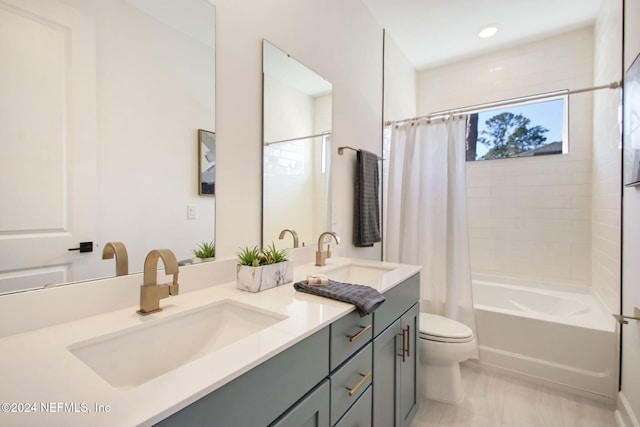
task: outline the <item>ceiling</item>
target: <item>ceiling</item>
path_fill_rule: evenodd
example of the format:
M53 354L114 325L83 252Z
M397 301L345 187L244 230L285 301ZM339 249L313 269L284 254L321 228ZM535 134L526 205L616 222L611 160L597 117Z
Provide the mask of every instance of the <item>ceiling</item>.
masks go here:
M371 13L416 69L424 69L514 45L546 37L582 27L594 22L602 3L609 0L362 0ZM499 32L489 39L480 39L477 34L480 28L491 23L498 24Z

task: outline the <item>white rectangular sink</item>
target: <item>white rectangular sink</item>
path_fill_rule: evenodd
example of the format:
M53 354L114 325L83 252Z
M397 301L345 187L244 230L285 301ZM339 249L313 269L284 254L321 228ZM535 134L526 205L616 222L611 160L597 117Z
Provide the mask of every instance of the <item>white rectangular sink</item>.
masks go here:
M317 271L320 273L324 274L331 280L354 284L366 284L376 280L385 274L395 269L395 267L389 267L350 263L348 264L336 267L330 267Z
M267 311L231 300L224 300L172 316L159 319L145 319L145 323L117 332L97 337L70 345L67 349L111 385L117 388L135 387L205 355L214 352L287 318L287 316Z

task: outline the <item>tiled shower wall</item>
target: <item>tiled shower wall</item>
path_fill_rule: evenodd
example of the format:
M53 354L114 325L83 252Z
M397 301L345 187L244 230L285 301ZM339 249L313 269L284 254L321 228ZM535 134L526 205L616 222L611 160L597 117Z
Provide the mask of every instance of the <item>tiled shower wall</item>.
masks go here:
M565 283L591 285L591 242L593 93L570 96L570 150L569 154L467 163L468 203L472 268L473 272ZM418 72L418 114L484 103L557 90L586 88L593 86L594 50L594 31L592 26L526 44Z

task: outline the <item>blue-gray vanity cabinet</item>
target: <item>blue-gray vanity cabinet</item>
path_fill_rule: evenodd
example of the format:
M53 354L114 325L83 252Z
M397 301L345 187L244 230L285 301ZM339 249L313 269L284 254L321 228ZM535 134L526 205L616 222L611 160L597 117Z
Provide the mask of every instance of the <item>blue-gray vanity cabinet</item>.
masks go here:
M357 311L354 311L332 323L330 335L331 339L330 354L330 369L333 371L360 348L371 341L372 337L372 316L368 315L361 318Z
M372 346L369 340L369 344L363 348L347 361L343 366L331 373L330 377L331 385L331 424L335 425L346 412L353 410L351 408L372 382Z
M327 378L322 383L296 404L275 422L270 427L330 427L330 384Z
M383 294L387 300L373 313L373 319L374 337L376 337L416 303L420 297L420 274L419 273L410 277Z
M374 425L377 427L388 427L396 425L398 416L396 401L397 385L397 369L398 365L397 360L401 346L396 338L401 331L400 318L374 339L373 343L374 355L374 362L373 366L375 394L373 412Z
M417 384L419 348L417 344L419 325L419 275L415 275L384 294L387 300L374 314L373 369L373 423L374 427L408 426L418 409L418 397Z
M404 359L398 357L397 361L399 364L399 397L398 401L399 409L399 418L397 426L408 427L418 409L419 401L417 382L418 382L419 350L418 340L419 338L419 305L415 304L411 309L402 316L401 321L401 326L402 330L406 331L406 355Z
M364 427L371 426L372 415L371 411L372 399L372 386L369 386L365 391L358 399L356 403L350 409L334 427Z
M417 346L419 286L419 273L385 292L386 301L372 315L361 317L354 311L218 389L159 423L160 426L180 426L306 427L407 426L418 408L416 380L418 352Z
M269 359L241 376L160 422L159 426L193 427L200 426L224 427L237 426L249 427L254 426L265 426L270 424L290 408L311 390L327 378L329 371L329 325L299 343ZM324 407L328 412L328 405L324 403Z

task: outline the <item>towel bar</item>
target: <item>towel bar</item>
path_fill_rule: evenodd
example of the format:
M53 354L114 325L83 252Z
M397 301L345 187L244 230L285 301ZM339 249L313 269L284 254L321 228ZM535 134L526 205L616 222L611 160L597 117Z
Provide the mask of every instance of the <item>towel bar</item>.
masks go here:
M340 146L342 147L338 147L338 153L339 155L343 155L344 148L345 149L347 149L352 150L357 152L361 150L348 146ZM378 155L378 160L385 160L385 159L379 156Z
M634 307L634 316L627 316L616 314L612 314L613 317L622 325L627 324L629 323L627 319L635 320L640 321L640 310L638 307Z

